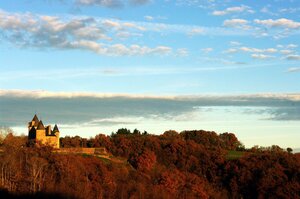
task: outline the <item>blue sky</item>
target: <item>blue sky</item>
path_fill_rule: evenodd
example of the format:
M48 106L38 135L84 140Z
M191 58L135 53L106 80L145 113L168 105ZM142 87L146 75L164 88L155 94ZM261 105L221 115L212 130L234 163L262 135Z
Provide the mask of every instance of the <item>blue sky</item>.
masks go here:
M231 0L176 0L172 1L140 0L45 0L38 1L23 0L0 1L0 82L1 96L12 97L12 93L18 92L18 99L25 91L29 95L38 92L50 93L58 98L75 93L93 93L99 94L108 93L116 95L123 94L131 99L136 95L143 96L147 99L151 96L159 97L172 96L197 96L208 95L227 96L254 95L277 94L276 99L280 101L282 94L291 93L298 95L300 88L300 45L299 41L300 31L300 3L295 0L235 1ZM146 126L155 133L160 133L167 129L174 128L179 130L190 128L223 131L233 131L242 136L244 142L249 145L256 143L262 145L274 143L299 147L293 140L297 138L300 128L299 115L295 115L290 111L284 111L286 115L292 114L288 119L278 118L274 119L275 112L265 111L266 117L260 115L261 111L254 111L255 119L247 118L244 109L252 104L231 105L232 112L217 108L224 107L222 103L214 106L216 111L201 113L207 116L207 123L199 123L198 115L193 117L194 123L165 121L168 117L162 116L157 119L155 128L150 125ZM251 142L247 140L265 132L284 130L288 125L290 134L282 144L282 134L271 136L269 142L258 138ZM19 118L17 123L9 121L2 117L4 113L16 113L13 106L8 106L12 109L0 109L2 125L22 126L26 116ZM135 122L131 125L125 122L119 125L131 127L144 125L149 120L154 118L144 115L136 122L136 115L128 114L128 118L135 116ZM99 125L83 135L90 136L102 129L106 133L120 127L115 125L107 126ZM226 121L215 124L208 123L217 121L220 114L224 114L233 120L242 122L239 126ZM287 103L295 103L295 111L299 110L299 98L288 98ZM54 116L47 116L47 111L34 110L54 122ZM66 128L66 135L84 131L77 127L77 131ZM256 129L254 135L252 126L258 124L269 127ZM115 118L120 119L118 113L110 115L110 119ZM258 110L262 108L271 109L265 104L260 104ZM28 109L26 113L30 119L32 114ZM186 101L187 105L193 106L190 101ZM2 107L8 105L2 100ZM282 108L271 106L275 110ZM87 105L82 101L81 107ZM59 110L63 116L64 110ZM100 119L95 116L92 120Z

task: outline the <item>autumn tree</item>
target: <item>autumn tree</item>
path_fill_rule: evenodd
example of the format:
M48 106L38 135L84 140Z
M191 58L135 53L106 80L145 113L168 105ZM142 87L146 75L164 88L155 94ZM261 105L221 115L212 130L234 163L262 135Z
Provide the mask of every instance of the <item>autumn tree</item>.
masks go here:
M155 153L147 149L146 149L140 153L136 153L132 154L131 155L128 160L129 163L136 169L140 171L149 171L153 168L156 163L156 157Z
M236 136L232 133L223 133L218 136L220 137L222 144L221 143L222 148L224 148L230 150L234 150L238 149L242 145L238 140Z
M13 130L7 127L0 127L0 146L2 146L5 139L8 134L13 134Z

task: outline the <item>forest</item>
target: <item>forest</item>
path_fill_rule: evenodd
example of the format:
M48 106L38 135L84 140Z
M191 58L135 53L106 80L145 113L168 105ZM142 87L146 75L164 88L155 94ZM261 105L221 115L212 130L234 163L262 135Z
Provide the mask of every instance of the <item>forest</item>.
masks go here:
M278 146L245 148L233 133L225 133L219 134L215 132L200 130L177 132L173 130L167 131L160 135L154 135L136 130L120 129L116 132L109 135L100 134L90 138L72 137L68 136L60 138L60 144L62 148L82 147L105 147L111 156L121 161L115 161L87 154L57 154L54 149L49 146L30 145L27 141L27 136L18 136L10 132L0 138L0 198L69 198L90 199L99 198L142 199L153 198L157 199L180 198L235 198L291 198L295 199L300 198L300 154L292 154L292 149L283 149Z

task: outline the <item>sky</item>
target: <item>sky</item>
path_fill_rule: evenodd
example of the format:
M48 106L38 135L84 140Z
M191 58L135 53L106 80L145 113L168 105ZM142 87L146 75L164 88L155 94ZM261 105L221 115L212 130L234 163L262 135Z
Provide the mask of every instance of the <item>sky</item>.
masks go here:
M266 0L262 1L242 0L237 1L229 0L100 0L11 0L0 1L0 125L12 127L17 133L26 133L26 124L36 113L45 120L44 123L58 123L61 127L62 135L77 135L88 137L100 133L109 134L121 127L136 128L158 134L170 129L179 131L187 129L201 129L215 131L219 133L232 132L247 146L276 144L283 147L300 147L300 118L300 2L296 0Z

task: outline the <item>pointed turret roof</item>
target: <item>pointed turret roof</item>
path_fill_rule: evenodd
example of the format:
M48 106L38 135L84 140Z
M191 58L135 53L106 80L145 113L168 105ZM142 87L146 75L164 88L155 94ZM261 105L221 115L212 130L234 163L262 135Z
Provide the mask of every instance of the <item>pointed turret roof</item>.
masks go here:
M43 124L42 120L41 120L38 125L37 130L45 130L45 128Z
M36 114L35 114L32 120L33 121L36 123L39 123L39 120Z
M57 126L57 125L56 123L53 129L53 132L59 132L59 130Z

